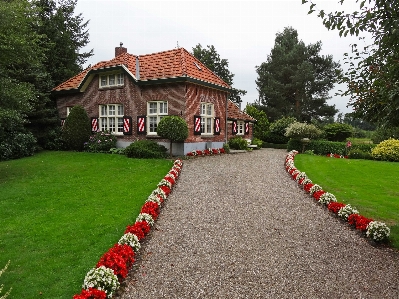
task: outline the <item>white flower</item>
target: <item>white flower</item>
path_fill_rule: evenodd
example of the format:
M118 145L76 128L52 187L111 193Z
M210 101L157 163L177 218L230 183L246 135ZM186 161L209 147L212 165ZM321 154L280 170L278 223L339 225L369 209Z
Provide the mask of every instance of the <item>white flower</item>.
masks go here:
M327 192L325 193L320 196L319 203L327 205L331 202L337 202L337 200L335 196L332 194Z
M138 238L135 234L129 233L127 233L123 235L118 242L119 245L123 245L126 244L130 246L136 252L138 252L141 246L139 242Z
M323 190L322 189L322 187L320 185L316 184L314 184L310 189L310 195L313 195L315 192Z
M307 178L303 180L301 185L303 185L303 186L307 184L312 184L312 180L311 180L308 178Z
M113 270L108 268L104 266L100 266L99 268L93 268L86 274L82 288L84 289L95 288L106 292L108 298L112 298L113 293L119 288L120 284L116 275L115 275Z
M154 221L151 215L146 213L140 213L136 219L136 222L142 221L146 221L150 227L151 226L154 224Z
M354 214L359 214L359 211L357 210L349 204L348 203L345 207L341 208L338 212L338 216L346 220L348 219L349 215Z
M168 181L164 179L163 178L157 186L159 187L162 186L166 186L171 189L172 188L172 184Z
M388 239L390 234L390 230L388 226L385 223L377 221L372 221L368 224L367 229L366 236L371 238L375 241L381 241L385 239Z
M157 206L161 206L161 201L157 195L153 193L147 198L146 202L155 202L159 205Z
M305 172L301 172L297 175L296 180L298 182L302 179L306 179L307 177Z

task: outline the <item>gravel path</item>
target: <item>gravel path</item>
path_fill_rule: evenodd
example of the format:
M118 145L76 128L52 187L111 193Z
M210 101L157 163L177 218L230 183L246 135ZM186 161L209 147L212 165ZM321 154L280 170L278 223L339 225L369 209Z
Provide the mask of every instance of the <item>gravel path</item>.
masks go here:
M139 254L138 259L118 299L147 298L298 298L399 298L399 252L386 248L373 246L356 231L350 228L305 194L284 170L284 160L287 152L283 150L263 149L249 153L200 158L185 161L180 178Z

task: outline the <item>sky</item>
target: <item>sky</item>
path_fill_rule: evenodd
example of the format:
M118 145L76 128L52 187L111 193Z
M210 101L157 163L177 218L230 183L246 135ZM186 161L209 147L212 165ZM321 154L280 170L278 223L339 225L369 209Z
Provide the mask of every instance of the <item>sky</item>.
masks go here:
M213 45L222 59L227 59L229 64L228 69L234 74L233 87L248 91L243 100L242 109L249 103L253 103L258 99L256 66L266 61L275 43L276 34L283 32L285 27L291 27L297 30L299 39L307 45L322 41L321 55L332 55L334 60L343 66L344 53L350 53L350 45L360 41L355 37L340 38L337 31L328 31L317 16L317 11L309 15L309 4L302 5L302 0L224 1L220 0L206 1L158 1L148 0L144 1L130 0L78 0L75 13L81 13L84 21L90 20L88 26L90 43L83 50L94 49L94 55L87 61L87 65L114 58L115 48L122 42L129 54L140 55L155 53L181 47L191 52L193 47L200 43L205 49L207 45ZM339 5L337 0L314 0L317 9L332 12L344 9L348 13L359 9L354 0L346 1L346 8ZM333 104L343 113L350 113L353 109L347 108L348 98L334 95L337 90L345 89L345 85L337 86L330 92L332 99L328 101L329 106Z

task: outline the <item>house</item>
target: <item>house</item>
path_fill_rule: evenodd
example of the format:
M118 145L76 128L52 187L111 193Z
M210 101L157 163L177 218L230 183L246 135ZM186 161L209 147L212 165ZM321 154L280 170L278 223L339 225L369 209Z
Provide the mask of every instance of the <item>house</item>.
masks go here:
M231 87L216 75L184 48L180 48L146 55L135 55L127 53L127 49L122 44L115 48L115 57L108 61L102 61L90 67L54 88L52 92L55 96L59 115L62 121L67 117L71 108L76 105L82 105L91 119L92 131L105 130L113 132L118 138L117 147L125 147L136 140L145 139L151 139L169 148L169 141L161 138L157 134L157 125L163 116L170 115L179 115L186 120L189 130L189 136L184 142L173 144L173 155L183 155L193 150L209 148L220 148L230 138L235 135L241 135L245 138L251 139L252 129L255 119L244 113L232 102L228 98Z

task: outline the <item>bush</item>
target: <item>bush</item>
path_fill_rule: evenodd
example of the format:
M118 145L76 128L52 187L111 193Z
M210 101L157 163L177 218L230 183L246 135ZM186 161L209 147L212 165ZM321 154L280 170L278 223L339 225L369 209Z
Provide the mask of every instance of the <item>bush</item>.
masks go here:
M24 157L33 155L35 151L36 147L36 140L30 132L26 133L18 132L14 134L7 136L5 140L0 141L0 161L3 160L16 159Z
M109 152L111 148L115 148L116 146L117 140L116 136L111 133L107 131L103 132L100 131L91 136L90 137L88 141L84 143L84 150L88 152L100 153L100 152L104 153L108 153Z
M230 149L239 150L246 150L248 145L248 142L240 136L235 137L231 138L228 142Z
M265 148L284 149L287 149L287 144L277 144L265 142L264 141L262 147Z
M257 148L255 149L259 149L262 148L263 144L263 141L257 138L253 138L252 142L250 143L253 145L257 145Z
M129 146L125 148L125 155L130 158L164 158L167 156L166 151L167 153L167 148L153 141L149 140L140 140L130 144Z
M223 146L223 150L224 148L225 153L230 153L230 148L228 143L224 143Z
M294 122L287 127L286 131L285 136L288 137L296 139L309 138L309 139L318 138L322 133L322 131L318 129L315 125L311 124L296 122Z
M303 146L300 140L296 139L290 139L287 144L287 150L290 151L294 150L301 151ZM310 144L308 144L306 148L307 150Z
M291 117L283 117L274 122L270 125L270 132L266 135L265 140L266 142L278 144L285 144L289 141L289 137L285 137L286 130L291 124L297 121L295 118Z
M342 142L353 135L354 130L352 126L347 124L339 123L331 123L333 124L328 124L323 127L323 129L326 135L326 137L329 141L333 141Z
M157 127L157 135L163 138L170 139L170 156L172 156L172 142L181 142L185 140L188 136L188 127L186 121L182 118L178 116L170 115L172 116L166 116L162 118Z
M358 149L354 148L356 149L351 149L348 154L348 157L351 159L368 159L368 160L372 159L372 156L370 152L366 152L360 149Z
M84 148L84 144L89 138L91 134L91 124L87 114L83 107L79 106L74 106L71 110L68 116L65 121L62 132L62 138L65 143L66 148L70 150L82 151Z
M399 140L390 138L390 139L384 141L377 145L372 151L372 157L377 160L392 161L398 162L399 160Z
M399 127L386 128L380 127L376 129L372 135L371 140L372 140L374 144L378 144L381 142L390 138L399 139Z

